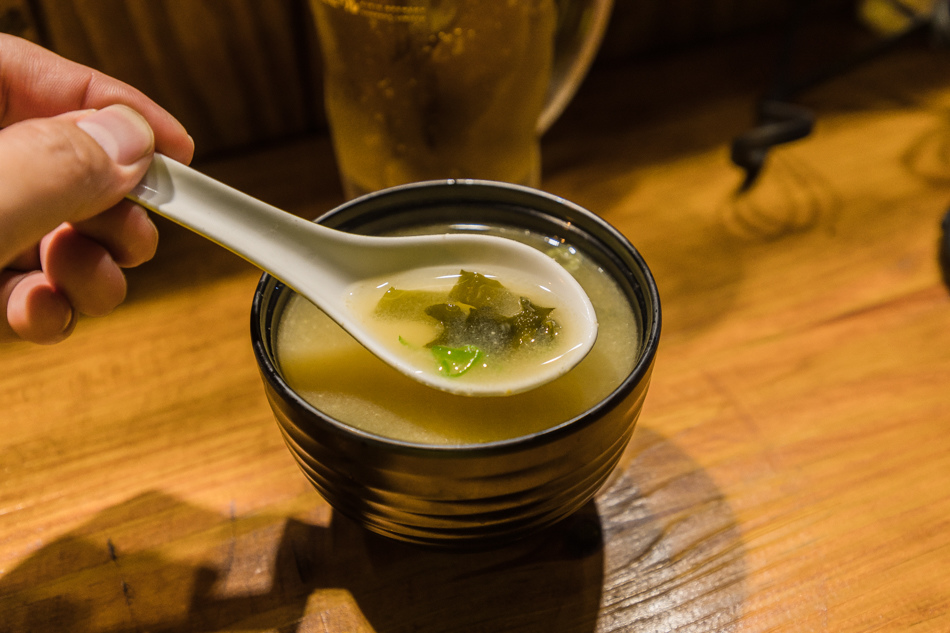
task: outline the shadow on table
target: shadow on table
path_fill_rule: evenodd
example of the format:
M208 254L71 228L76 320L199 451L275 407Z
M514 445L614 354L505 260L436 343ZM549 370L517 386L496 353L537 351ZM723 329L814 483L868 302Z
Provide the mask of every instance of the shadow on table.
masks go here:
M648 431L638 431L628 466L596 500L562 523L518 544L499 549L464 552L434 551L391 541L335 516L328 525L280 517L225 518L158 493L148 493L105 511L70 534L48 544L0 578L0 633L63 631L93 633L249 631L295 633L314 630L395 632L554 631L569 633L672 630L729 631L744 598L742 544L731 512L709 477L671 443ZM116 547L110 533L138 546ZM175 534L187 525L189 534Z

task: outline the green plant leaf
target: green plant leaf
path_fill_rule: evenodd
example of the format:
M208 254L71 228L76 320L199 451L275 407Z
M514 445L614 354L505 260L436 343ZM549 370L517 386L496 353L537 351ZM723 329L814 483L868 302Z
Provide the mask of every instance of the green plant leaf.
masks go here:
M456 348L437 345L429 347L445 375L452 377L460 376L470 370L476 363L482 355L482 351L472 345L468 345Z

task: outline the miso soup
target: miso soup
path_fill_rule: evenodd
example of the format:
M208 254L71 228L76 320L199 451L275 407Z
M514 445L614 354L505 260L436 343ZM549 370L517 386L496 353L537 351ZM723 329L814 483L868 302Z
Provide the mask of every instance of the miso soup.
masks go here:
M596 310L599 328L597 341L588 356L563 377L530 391L503 397L475 397L450 394L422 385L379 360L355 341L327 316L299 295L291 296L280 318L276 343L277 358L283 378L296 392L316 408L342 422L373 434L414 443L457 445L487 443L535 433L574 418L608 396L634 368L639 350L638 322L627 298L613 279L592 260L568 244L544 236L513 229L491 229L492 233L522 241L549 253L564 265L583 286ZM440 227L431 227L417 232L438 232ZM428 331L410 335L418 338L433 333Z

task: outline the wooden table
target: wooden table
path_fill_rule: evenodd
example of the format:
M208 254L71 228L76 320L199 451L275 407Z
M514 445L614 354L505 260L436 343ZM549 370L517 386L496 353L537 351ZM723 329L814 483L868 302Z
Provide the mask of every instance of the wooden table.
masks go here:
M489 553L453 554L416 549L365 532L334 514L304 480L284 447L265 401L248 340L249 304L259 273L237 258L165 222L156 261L130 272L130 299L109 318L83 320L71 340L50 349L17 344L0 347L0 632L277 631L281 632L906 631L950 632L950 297L936 262L939 223L950 202L950 68L947 56L912 46L822 86L804 99L818 113L818 128L807 140L774 151L756 188L737 196L741 174L728 162L728 142L751 124L751 107L767 74L760 50L744 45L625 67L598 68L565 116L545 138L545 188L599 212L632 239L655 271L663 299L664 329L654 379L626 466L612 485L577 515L532 541ZM326 139L307 139L200 166L203 170L304 216L314 216L342 201Z

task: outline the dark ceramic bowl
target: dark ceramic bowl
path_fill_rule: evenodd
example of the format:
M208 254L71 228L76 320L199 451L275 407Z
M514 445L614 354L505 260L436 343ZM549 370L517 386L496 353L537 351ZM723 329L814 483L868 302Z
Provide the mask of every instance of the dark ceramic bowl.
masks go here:
M631 436L647 391L660 334L660 306L656 285L642 257L621 234L597 216L558 197L524 187L470 180L411 184L371 194L344 204L316 220L329 227L360 233L385 233L410 227L441 223L502 225L565 238L595 260L621 286L639 322L639 354L633 370L608 396L580 415L540 432L502 441L462 446L419 444L385 438L359 430L321 412L295 393L283 379L275 351L276 325L292 291L265 273L254 295L250 333L268 399L290 451L309 480L336 510L373 531L404 541L445 546L500 543L524 536L566 517L590 500L615 468Z

